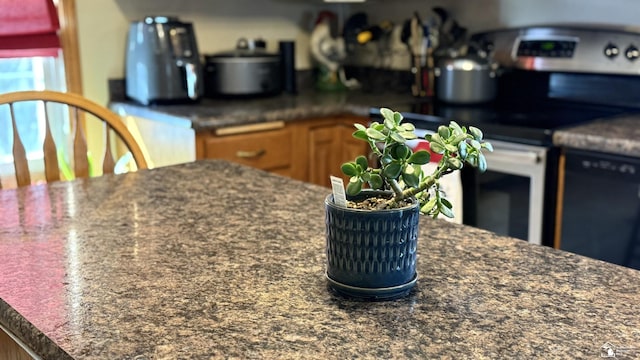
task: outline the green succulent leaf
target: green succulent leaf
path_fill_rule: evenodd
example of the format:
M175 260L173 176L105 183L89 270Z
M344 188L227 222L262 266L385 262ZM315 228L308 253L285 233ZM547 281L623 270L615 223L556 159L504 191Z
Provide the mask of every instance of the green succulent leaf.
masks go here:
M394 117L394 111L388 108L380 108L380 112L383 118L388 119L393 119Z
M459 144L460 143L468 137L468 135L463 133L460 133L454 137L454 139L449 143L455 146L458 146Z
M381 164L384 166L385 166L392 162L393 161L393 157L389 154L384 154L380 159Z
M446 139L450 137L450 131L449 127L442 125L438 127L438 134L441 138Z
M354 125L357 130L366 130L366 127L363 125L359 123L355 123Z
M362 182L358 177L351 177L349 182L347 185L346 189L346 193L351 196L359 194L361 192L363 183Z
M463 141L458 144L458 153L462 159L466 159L466 158L468 154L468 144L464 141Z
M379 189L382 188L383 184L383 180L381 176L377 174L371 174L370 178L368 182L371 188L375 189Z
M367 135L366 130L362 129L360 129L353 132L352 136L355 138L367 141L369 140L369 137Z
M481 130L473 126L469 126L469 131L474 138L475 140L479 141L483 139L483 134Z
M402 170L402 168L401 164L396 161L394 161L389 164L383 169L383 174L385 177L394 179L398 178Z
M491 143L487 142L483 142L480 146L490 152L493 152L493 147Z
M368 167L368 161L366 157L361 155L356 158L356 162L363 170L363 171L367 169Z
M462 168L463 167L463 163L459 158L455 157L451 157L447 159L447 162L450 168L458 170Z
M390 130L394 130L396 126L396 124L393 119L386 118L385 117L384 122L385 127L389 129Z
M410 156L411 152L410 148L404 144L400 144L392 148L393 157L400 160L405 160L406 158Z
M414 164L416 164L423 165L429 163L430 159L430 154L428 151L424 150L419 150L411 155L408 159L407 162Z
M409 186L412 187L417 187L419 184L419 173L416 172L414 167L412 166L407 166L404 170L402 176L403 181Z
M394 123L395 121L396 125L399 125L403 119L403 116L398 112L394 112L393 115Z
M480 172L485 172L487 169L487 162L485 157L484 154L480 153L478 155L478 164L477 166Z
M437 133L433 133L435 134L431 134L430 138L428 141L431 143L437 143L440 145L444 146L445 143L441 136Z
M443 154L445 151L445 147L441 143L435 142L430 142L430 147L431 151L437 154Z
M366 135L370 138L374 140L382 141L386 139L386 137L382 132L377 130L373 128L368 128L366 131Z
M347 163L342 164L341 169L344 174L351 177L354 176L358 175L358 174L355 163L349 162Z
M451 153L454 153L458 151L458 148L455 146L451 144L445 144L445 149Z
M440 213L449 218L454 218L454 213L451 208L446 206L441 202L440 203L438 208L440 212Z
M385 131L386 127L385 129L384 123L380 124L378 123L377 122L375 126L372 126L370 127L376 130L381 132Z
M421 207L420 211L425 214L427 214L431 212L434 208L437 202L437 201L436 197L432 197Z
M475 167L479 166L478 165L478 155L475 153L469 153L469 154L465 160L472 166Z
M403 136L396 132L391 132L391 134L390 134L392 139L397 142L403 144L407 141L406 140Z
M453 121L451 121L449 125L452 130L453 130L454 134L455 134L457 135L465 132L463 130L457 122Z
M399 127L403 130L408 132L412 132L415 131L415 127L414 124L410 123L404 123Z
M404 139L409 140L417 139L418 138L416 134L414 132L410 131L402 131L398 133L404 138Z
M474 139L472 140L471 140L470 144L474 149L479 150L481 149L481 145L480 142Z

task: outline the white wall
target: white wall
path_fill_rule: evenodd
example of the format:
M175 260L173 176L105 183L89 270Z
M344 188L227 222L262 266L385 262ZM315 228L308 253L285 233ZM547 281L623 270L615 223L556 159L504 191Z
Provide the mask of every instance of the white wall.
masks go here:
M335 4L332 8L313 1L247 0L77 0L78 25L83 84L85 95L103 104L108 101L107 79L112 78L124 78L125 50L126 37L130 21L141 19L148 15L175 15L180 19L194 24L199 50L201 54L230 50L235 47L237 39L241 37L261 37L266 40L269 51L276 51L280 40L296 40L296 65L298 69L307 69L311 67L308 45L309 32L313 25L319 10L328 8L337 9Z
M625 25L640 27L640 2L633 0L430 0L407 0L403 1L393 0L371 0L363 5L352 5L353 11L366 11L370 16L370 21L379 21L386 19L401 21L410 17L412 12L416 9L424 18L429 15L432 7L441 6L448 10L461 25L466 27L472 32L497 28L537 24L562 23L599 23Z
M370 0L363 5L324 5L316 0L105 0L77 0L80 50L83 82L85 95L101 103L106 103L108 98L107 78L124 78L124 60L126 35L130 21L140 19L147 15L176 15L183 20L194 23L200 53L209 53L232 49L238 37L262 37L267 41L269 50L276 51L278 40L295 40L297 69L308 69L312 66L309 54L308 42L309 34L319 10L329 9L337 12L344 21L349 11L367 11L370 24L387 18L399 23L408 18L416 10L424 17L428 16L433 6L440 5L447 9L458 22L472 32L507 26L517 26L543 23L594 22L640 26L640 1L634 0L411 0Z

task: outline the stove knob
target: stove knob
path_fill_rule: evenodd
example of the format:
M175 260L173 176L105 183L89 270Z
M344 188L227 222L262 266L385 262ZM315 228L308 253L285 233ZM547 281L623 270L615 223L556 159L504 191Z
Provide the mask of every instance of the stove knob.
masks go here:
M631 61L635 61L639 56L640 58L640 51L637 47L632 44L625 50L625 55L627 59Z
M604 55L608 58L612 59L616 57L619 53L619 49L618 48L615 44L611 43L609 43L604 49Z

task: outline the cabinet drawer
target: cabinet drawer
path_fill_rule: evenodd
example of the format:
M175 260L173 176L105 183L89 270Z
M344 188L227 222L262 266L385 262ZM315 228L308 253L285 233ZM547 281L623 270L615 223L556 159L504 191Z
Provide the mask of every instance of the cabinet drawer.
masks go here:
M210 137L205 140L205 150L207 158L220 158L265 170L273 170L283 168L290 167L292 155L292 131L288 128L276 130L234 135Z

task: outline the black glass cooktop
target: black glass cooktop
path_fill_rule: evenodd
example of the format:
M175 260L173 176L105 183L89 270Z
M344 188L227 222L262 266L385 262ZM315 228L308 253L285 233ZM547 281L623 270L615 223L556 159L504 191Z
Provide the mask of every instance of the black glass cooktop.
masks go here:
M553 131L559 129L580 124L597 119L609 117L626 112L626 108L564 101L551 99L533 101L523 101L495 102L479 105L451 105L438 102L426 101L420 101L388 106L394 110L402 113L406 121L414 123L418 129L431 130L436 130L439 125L446 124L452 119L464 126L472 125L481 128L487 138L529 144L548 146L552 144ZM373 119L380 118L379 109L371 109L370 113Z

